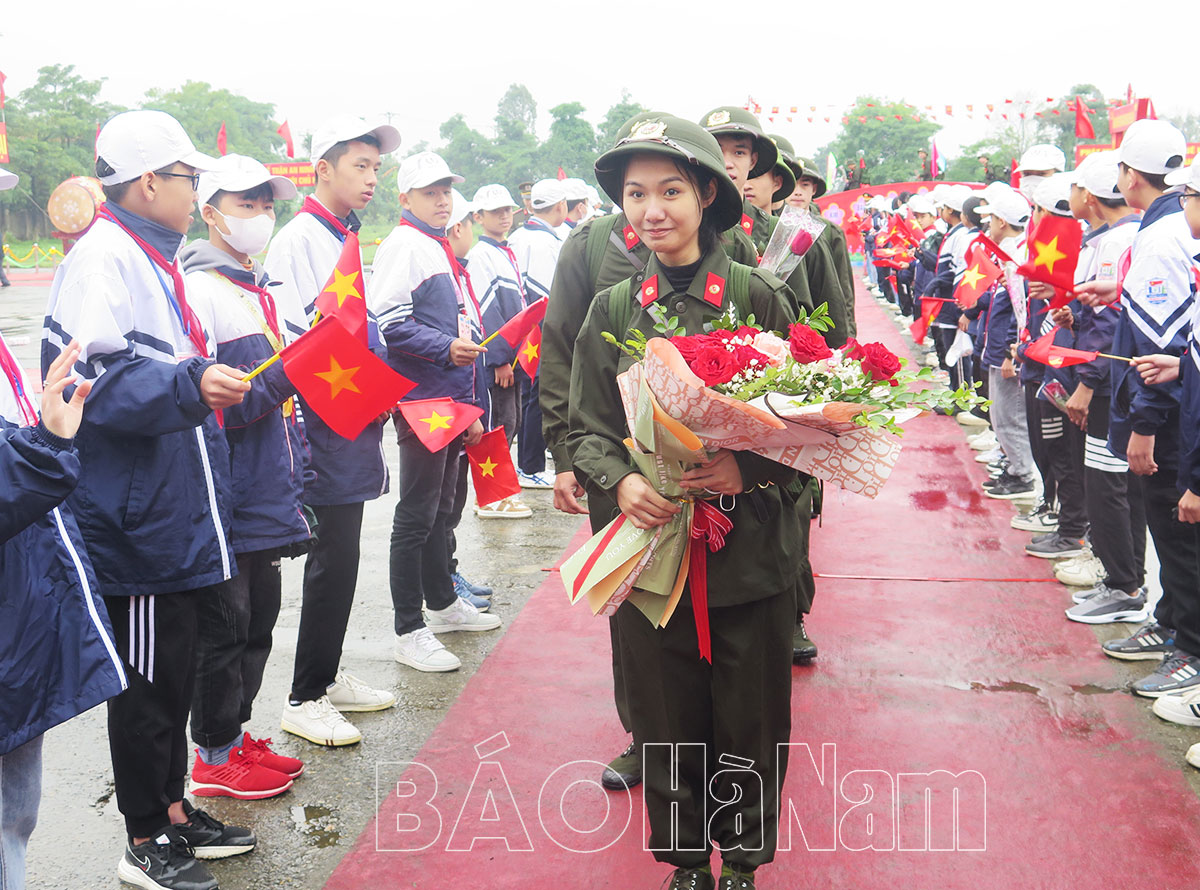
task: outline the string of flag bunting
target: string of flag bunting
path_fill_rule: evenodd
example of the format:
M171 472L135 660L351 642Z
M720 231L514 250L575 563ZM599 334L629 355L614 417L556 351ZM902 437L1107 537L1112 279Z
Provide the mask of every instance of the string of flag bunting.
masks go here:
M890 120L939 121L950 119L1009 121L1051 118L1077 112L1076 100L1068 100L1064 107L1059 107L1062 100L1059 96L1034 99L1004 99L987 102L936 104L916 104L901 102L865 103L861 106L840 104L763 104L749 96L743 108L771 122L782 120L793 122L848 124L853 118L862 123L872 120L883 122ZM1103 108L1091 107L1085 101L1082 110L1085 115L1121 106L1122 99L1111 99ZM903 108L904 112L895 112L894 108Z

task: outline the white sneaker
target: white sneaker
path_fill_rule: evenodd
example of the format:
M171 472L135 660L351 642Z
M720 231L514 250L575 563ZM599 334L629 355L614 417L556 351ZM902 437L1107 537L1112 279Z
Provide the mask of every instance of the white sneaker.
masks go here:
M316 744L335 747L354 744L362 741L362 734L334 706L326 695L318 699L302 702L297 706L285 701L281 723L282 729Z
M1002 449L997 446L989 450L977 453L974 458L977 463L989 464L1004 457Z
M476 515L482 519L522 519L531 518L533 510L516 496L510 496L494 503L476 508Z
M1078 558L1078 561L1072 560L1064 560L1055 566L1055 575L1060 582L1067 585L1081 587L1095 587L1103 581L1107 574L1101 561L1089 553L1084 557Z
M438 640L428 628L419 629L396 637L394 656L397 662L424 672L444 672L456 670L461 667L461 661Z
M481 613L473 606L460 598L456 599L450 606L441 610L426 610L425 621L427 628L435 634L462 631L489 631L501 627L501 619L494 615Z
M955 415L957 422L965 427L971 427L975 428L988 426L987 420L968 411L960 411Z
M972 438L967 441L971 449L980 452L984 452L991 451L997 448L999 444L995 435L991 430L987 430Z
M1200 769L1200 743L1197 743L1190 746L1185 756L1186 762L1192 766Z
M396 696L389 691L374 688L342 669L336 674L334 683L327 688L326 696L334 707L343 712L366 712L382 710L395 706Z

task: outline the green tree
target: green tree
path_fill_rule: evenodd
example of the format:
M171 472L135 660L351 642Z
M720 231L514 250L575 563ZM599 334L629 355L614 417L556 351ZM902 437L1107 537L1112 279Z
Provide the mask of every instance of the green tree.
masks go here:
M929 148L931 139L941 127L925 119L915 120L912 108L902 103L886 102L871 96L864 96L857 99L854 107L847 112L841 133L827 146L817 153L817 158L824 158L831 150L842 165L858 160L858 152L863 152L868 181L874 183L898 182L913 179L920 166L917 150Z
M536 126L537 106L532 94L526 86L514 83L509 86L499 102L495 119L497 134L500 140L518 140L521 134L534 135Z
M257 102L225 89L213 89L208 83L188 81L181 87L173 90L153 89L147 91L143 107L157 109L171 114L179 121L201 151L215 156L217 152L217 137L222 123L226 124L227 152L246 155L264 161L284 157L284 141L276 132L278 125L273 119L275 109L273 104Z
M1011 159L1019 157L1020 152L1011 129L1005 129L993 135L963 147L960 156L948 163L944 179L952 181L963 181L968 182L985 181L984 170L979 158L985 155L989 158L992 172L992 179L1002 179L1007 182Z
M491 169L498 160L493 142L483 134L468 126L460 112L441 124L439 134L446 144L438 151L452 170L465 178L464 186L471 193L481 185L491 182Z
M579 102L568 102L556 106L550 110L553 119L549 138L542 148L545 175L552 177L560 166L569 176L583 179L594 184L594 164L596 156L596 134L591 124L579 116L586 110Z
M633 101L630 93L627 89L623 89L618 103L609 108L598 128L598 151L603 152L614 144L617 132L623 124L635 115L647 109L639 103Z
M1099 88L1091 84L1077 84L1051 108L1043 112L1036 129L1039 140L1057 145L1066 155L1068 167L1074 166L1075 147L1080 143L1090 143L1112 144L1107 111L1108 103ZM1095 139L1080 140L1075 137L1075 125L1076 115L1073 107L1077 96L1082 98L1085 109L1090 111L1089 117L1095 133Z

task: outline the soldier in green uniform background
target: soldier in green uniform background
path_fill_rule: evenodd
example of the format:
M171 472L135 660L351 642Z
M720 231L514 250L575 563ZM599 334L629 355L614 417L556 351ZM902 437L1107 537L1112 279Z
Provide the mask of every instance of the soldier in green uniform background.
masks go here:
M756 117L745 109L735 106L720 106L703 116L699 124L716 138L721 147L727 173L740 191L748 181L770 172L777 161L777 150L774 142L765 135ZM769 211L765 211L744 199L740 224L751 237L759 254L763 252L772 231L772 217Z
M622 212L592 219L575 229L565 241L559 255L542 332L540 374L544 437L555 465L554 506L561 511L576 514L588 513L593 532L605 527L619 512L615 501L602 494L592 494L587 510L578 502L584 491L576 479L566 447L570 380L575 341L595 294L645 269L651 252L636 234ZM602 776L603 787L620 792L641 782L641 760L631 744L609 763ZM730 258L746 265L756 265L758 256L749 236L736 223L721 235L721 243ZM617 622L609 620L613 647L614 697L619 718L626 732L631 732L617 651L619 647ZM638 124L660 120L662 112L642 112L628 120L617 133L616 145L628 138Z
M688 591L665 629L656 627L629 601L618 608L619 648L635 742L644 752L644 799L651 826L650 846L656 859L677 867L669 882L671 890L753 889L754 868L773 859L777 841L778 794L787 760L776 748L790 737L790 627L795 610L797 515L786 487L796 479L796 472L754 454L722 451L684 476L684 483L700 497L719 492L733 526L724 547L707 557L712 664L699 658L695 616ZM615 378L632 360L602 337L607 330L622 339L634 328L655 337L652 302L694 333L734 306L741 317L752 312L765 328L784 331L794 318L787 286L761 269L734 265L720 246L719 233L742 215L741 190L727 177L719 145L701 127L668 115L639 124L626 139L596 161L600 186L622 207L637 235L653 250L641 272L596 296L576 342L569 406L568 448L574 469L592 498L613 500L637 528L664 525L680 508L661 497L635 468L624 445L626 423ZM700 756L690 749L672 770L673 745L702 744ZM711 842L723 852L719 884L710 869ZM713 797L738 804L717 809L705 807L711 776Z

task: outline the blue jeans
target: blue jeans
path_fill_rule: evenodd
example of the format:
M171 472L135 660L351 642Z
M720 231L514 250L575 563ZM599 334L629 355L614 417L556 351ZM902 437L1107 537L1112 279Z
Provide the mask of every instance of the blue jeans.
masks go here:
M25 882L26 845L36 824L41 792L43 736L39 735L16 749L0 756L0 890L23 890Z
M873 262L874 254L873 250L865 250L864 262L866 271L871 287L878 287L878 275L877 270Z

